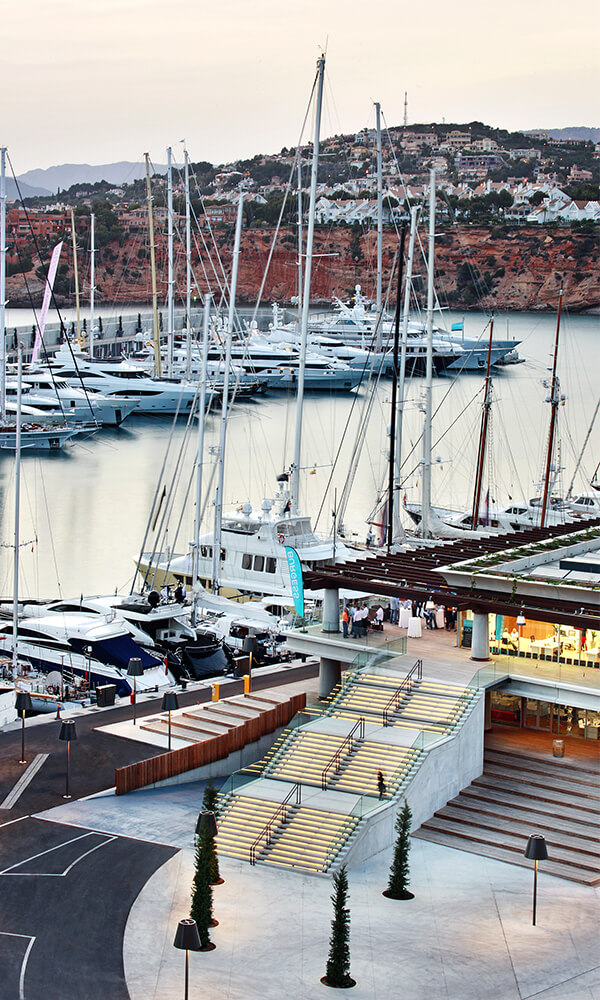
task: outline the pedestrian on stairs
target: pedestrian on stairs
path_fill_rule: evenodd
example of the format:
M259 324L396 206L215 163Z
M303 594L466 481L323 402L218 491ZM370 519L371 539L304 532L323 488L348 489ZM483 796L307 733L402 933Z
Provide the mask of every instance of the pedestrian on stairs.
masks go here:
M377 786L379 794L379 799L382 799L386 793L386 784L381 770L378 770L377 775Z

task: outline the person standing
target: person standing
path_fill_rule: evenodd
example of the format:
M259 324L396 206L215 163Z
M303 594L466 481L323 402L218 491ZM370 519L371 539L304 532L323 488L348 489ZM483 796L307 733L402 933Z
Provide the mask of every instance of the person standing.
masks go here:
M376 616L376 621L378 630L383 631L384 612L381 605L377 607Z
M386 784L381 770L377 770L377 786L379 794L379 799L382 799L386 793Z
M343 610L342 616L343 638L347 638L348 634L348 629L350 621L350 616L346 605Z

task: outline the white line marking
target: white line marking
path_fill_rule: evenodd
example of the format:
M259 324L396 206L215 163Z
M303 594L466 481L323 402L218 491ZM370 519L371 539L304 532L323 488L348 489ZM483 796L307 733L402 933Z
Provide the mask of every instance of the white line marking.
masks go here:
M19 1000L25 1000L24 983L27 963L32 947L36 940L36 936L25 935L8 932L0 931L0 935L17 937L29 940L29 944L25 952L21 965L21 970L19 980Z
M118 838L113 836L91 833L83 836L59 845L34 857L18 863L3 871L0 871L0 875L20 877L66 877L75 866L86 857ZM87 851L78 856L68 867L61 872L30 872L13 871L13 869L26 865L30 861L59 849L69 844L81 839L85 839L86 836L105 836L104 840Z
M0 828L2 828L22 821L29 818L29 816L22 816L15 819L7 821L6 823L0 824Z
M44 754L38 754L23 773L11 791L0 805L0 808L10 809L16 802L27 787L48 757L48 753Z

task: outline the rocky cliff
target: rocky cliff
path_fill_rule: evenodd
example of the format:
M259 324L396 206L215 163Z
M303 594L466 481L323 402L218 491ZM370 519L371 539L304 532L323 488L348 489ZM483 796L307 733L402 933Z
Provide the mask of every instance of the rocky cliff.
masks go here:
M600 312L600 282L598 228L587 233L582 229L534 227L494 228L464 226L443 229L436 238L436 290L441 303L455 309L556 310L561 283L564 289L564 305L574 312ZM316 227L311 300L326 304L335 295L347 300L358 283L369 298L375 295L376 236L373 232L362 236L345 227ZM138 236L105 247L96 254L96 301L100 306L149 302L150 298L149 252ZM262 295L262 303L288 303L297 292L297 258L295 230L285 229L272 255ZM269 257L273 231L264 229L250 229L243 232L238 283L238 301L255 304ZM194 267L198 288L203 292L210 282L213 294L230 271L233 239L230 231L216 230L215 237L223 268L213 267L205 250L195 254ZM11 305L26 305L41 300L42 282L28 274L29 293L21 274L8 278L8 294ZM394 231L384 232L384 294L388 285L398 242ZM166 254L163 240L158 255L160 300L166 296ZM182 252L177 254L176 283L178 303L184 296L185 260ZM60 305L72 305L75 299L69 288L70 273L66 273L57 297ZM425 268L421 255L417 253L416 288L425 294ZM89 282L84 274L81 280L83 302L89 294Z

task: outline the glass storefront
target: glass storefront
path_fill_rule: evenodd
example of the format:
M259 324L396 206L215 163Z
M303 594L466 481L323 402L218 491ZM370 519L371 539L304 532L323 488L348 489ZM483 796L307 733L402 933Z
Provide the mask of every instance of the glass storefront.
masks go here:
M489 614L490 642L490 655L503 655L554 662L566 665L600 668L600 630L590 629L579 629L568 625L556 624L525 619L524 623L516 616ZM472 612L465 612L462 617L461 646L468 649L471 645L472 625Z
M500 691L491 691L491 719L493 724L507 725L513 727L539 730L558 735L566 735L579 738L598 739L600 731L600 712L510 695Z

